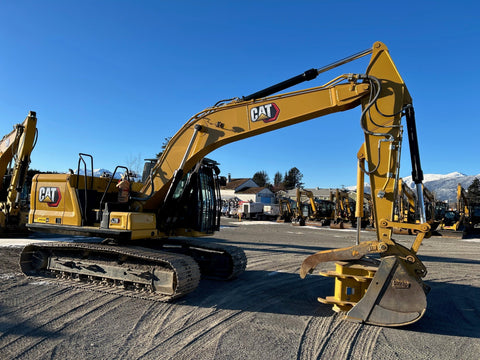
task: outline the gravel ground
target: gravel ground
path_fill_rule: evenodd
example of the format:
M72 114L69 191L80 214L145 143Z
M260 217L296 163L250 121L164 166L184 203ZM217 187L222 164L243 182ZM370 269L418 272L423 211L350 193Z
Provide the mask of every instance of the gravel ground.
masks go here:
M354 245L356 232L349 230L336 230L262 222L253 222L222 219L222 231L204 241L224 242L244 248L248 258L247 271L234 281L224 282L202 280L197 290L172 303L161 303L77 289L26 278L21 274L18 264L19 253L27 239L0 239L0 359L293 359L477 359L480 352L480 240L434 237L424 240L418 255L429 270L424 282L431 287L426 315L415 324L400 328L385 328L346 322L328 306L317 302L316 297L333 295L333 280L313 274L302 281L298 274L303 259L316 251ZM411 245L414 237L397 235L394 239L405 245ZM374 239L374 232L362 232L362 240ZM319 269L333 269L334 264L322 264Z

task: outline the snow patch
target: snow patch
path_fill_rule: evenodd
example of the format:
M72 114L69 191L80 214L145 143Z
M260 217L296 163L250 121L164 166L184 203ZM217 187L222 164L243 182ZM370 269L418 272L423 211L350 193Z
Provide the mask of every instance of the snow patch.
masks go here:
M13 279L22 274L9 273L5 273L7 274L0 274L0 280L6 280Z
M276 225L279 223L268 221L255 221L244 220L236 222L231 222L228 224L243 225L254 225L261 224L266 225L264 224L272 225Z
M30 238L0 238L0 247L13 247L11 248L18 247L23 247L32 243L45 241L46 242L50 242L53 240L46 240Z
M51 282L47 281L37 281L29 283L31 285L51 285Z

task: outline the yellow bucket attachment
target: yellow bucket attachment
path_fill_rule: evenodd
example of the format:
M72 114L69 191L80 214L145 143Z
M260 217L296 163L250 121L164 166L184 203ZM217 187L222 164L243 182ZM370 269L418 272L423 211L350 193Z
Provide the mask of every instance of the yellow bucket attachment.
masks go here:
M319 302L333 304L333 309L338 312L346 312L346 320L382 326L401 326L411 324L419 320L425 312L427 303L426 298L429 289L418 276L414 274L404 259L397 256L386 256L380 261L366 258L359 260L336 263L336 271L320 273L321 275L335 277L335 297L319 298Z
M337 262L335 271L326 271L320 272L320 275L335 278L335 296L331 296L324 298L318 298L318 301L327 304L333 304L333 310L337 312L345 312L350 310L365 294L368 287L378 268L378 262L373 260L360 260L355 262L352 261L348 262L345 261Z

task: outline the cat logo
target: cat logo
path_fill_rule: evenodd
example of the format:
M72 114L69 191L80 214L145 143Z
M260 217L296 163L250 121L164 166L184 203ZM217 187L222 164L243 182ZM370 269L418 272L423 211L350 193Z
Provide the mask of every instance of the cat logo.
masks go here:
M38 192L38 198L39 202L46 203L47 203L49 207L56 207L58 206L61 199L61 193L59 188L57 187L40 187L40 188Z
M263 105L251 108L250 113L252 123L253 122L262 121L265 123L271 122L276 120L277 119L279 114L279 110L278 106L274 103L271 103Z

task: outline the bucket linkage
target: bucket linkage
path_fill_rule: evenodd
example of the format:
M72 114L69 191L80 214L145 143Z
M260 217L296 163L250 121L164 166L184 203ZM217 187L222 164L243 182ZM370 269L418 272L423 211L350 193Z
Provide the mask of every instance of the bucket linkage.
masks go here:
M426 310L426 295L430 288L422 282L422 278L426 275L427 270L416 254L423 239L429 231L429 224L414 224L418 232L411 250L390 240L391 244L379 241L367 241L351 247L322 251L307 257L302 264L299 275L304 279L308 273L312 273L318 263L336 261L336 271L321 271L320 275L335 278L335 295L324 298L317 298L320 302L333 305L333 310L340 313L344 313L347 320L382 326L401 326L414 323L422 317ZM397 223L386 221L381 221L382 227L393 228ZM372 257L377 253L381 258Z

